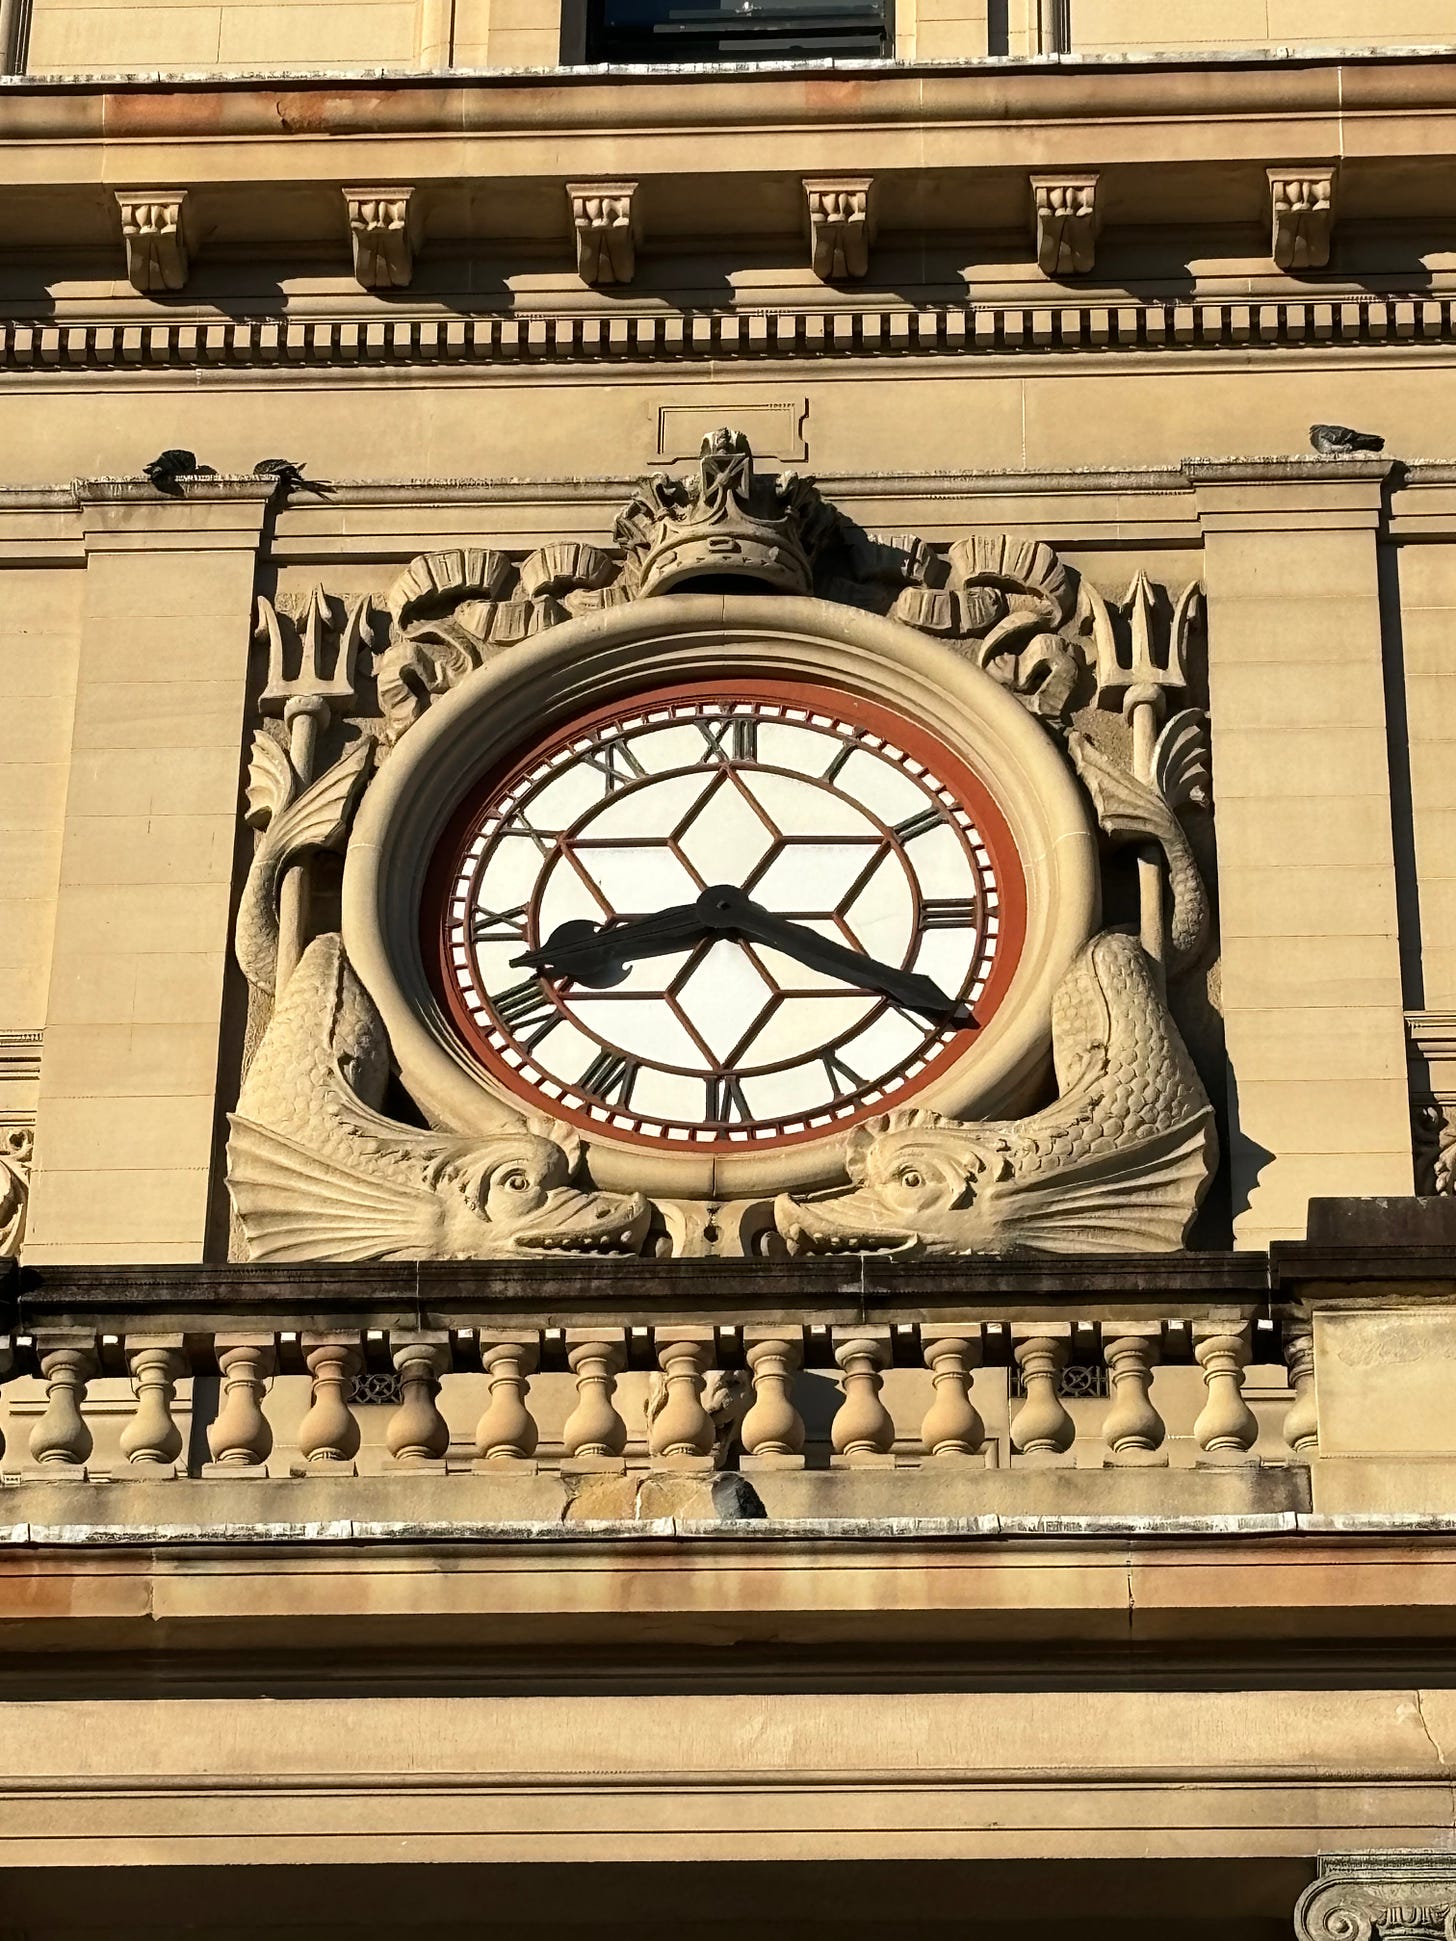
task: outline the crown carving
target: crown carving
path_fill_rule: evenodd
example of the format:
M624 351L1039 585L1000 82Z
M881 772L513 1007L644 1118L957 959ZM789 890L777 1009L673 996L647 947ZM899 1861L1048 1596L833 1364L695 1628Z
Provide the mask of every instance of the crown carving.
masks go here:
M813 556L836 520L810 483L793 472L770 478L757 474L748 439L740 432L720 428L702 441L696 475L679 481L658 473L645 480L616 521L615 537L625 554L622 583L634 598L681 589L694 582L737 578L762 588L803 595L813 591Z

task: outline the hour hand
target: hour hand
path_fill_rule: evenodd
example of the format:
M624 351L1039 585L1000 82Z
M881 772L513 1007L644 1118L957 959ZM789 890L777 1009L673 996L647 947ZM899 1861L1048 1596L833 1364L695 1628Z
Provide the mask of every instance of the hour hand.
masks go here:
M697 903L672 907L644 918L600 925L584 919L571 920L559 926L542 945L511 960L513 965L568 978L590 986L605 986L619 981L623 966L641 958L669 953L696 942L704 933L705 922Z

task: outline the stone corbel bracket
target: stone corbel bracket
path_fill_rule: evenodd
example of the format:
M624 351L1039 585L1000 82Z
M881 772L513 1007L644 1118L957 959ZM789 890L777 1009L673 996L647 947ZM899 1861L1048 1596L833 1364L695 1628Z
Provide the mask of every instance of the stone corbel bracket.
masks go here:
M370 187L343 190L356 281L365 289L394 289L407 287L412 281L415 249L420 239L420 205L417 191L410 187Z
M129 282L141 295L179 291L185 286L190 268L187 238L187 190L148 189L116 191Z
M869 251L875 237L874 180L867 176L804 179L806 226L810 243L812 272L824 282L862 279L868 271Z
M1048 276L1085 275L1094 269L1096 240L1101 220L1097 194L1099 177L1095 171L1063 174L1033 175L1030 180L1039 268Z
M569 227L575 249L577 273L587 285L600 286L630 283L635 275L637 245L641 239L641 205L636 181L601 181L565 184Z
M1270 199L1271 231L1271 253L1276 266L1285 272L1325 268L1329 261L1335 216L1336 173L1333 165L1272 166L1267 169Z

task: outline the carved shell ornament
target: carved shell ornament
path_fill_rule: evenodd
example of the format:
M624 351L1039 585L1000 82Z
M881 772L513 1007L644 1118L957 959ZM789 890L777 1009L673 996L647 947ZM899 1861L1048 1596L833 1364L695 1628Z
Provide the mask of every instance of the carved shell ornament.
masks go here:
M279 1260L661 1253L1131 1251L1181 1246L1215 1162L1211 1110L1164 1002L1164 981L1204 950L1208 903L1181 817L1208 794L1201 716L1167 702L1184 687L1197 603L1168 604L1143 580L1115 607L1075 578L1047 545L978 534L945 546L862 532L798 476L764 477L740 434L707 439L694 475L647 479L616 520L610 547L562 540L517 559L481 546L415 558L381 599L389 636L374 654L375 724L355 690L373 628L371 603L264 603L259 633L271 663L245 797L257 844L237 919L237 948L262 1030L232 1117L228 1185L251 1257ZM1145 884L1139 937L1098 931L1101 861L1101 841L1163 858ZM343 852L342 929L314 934L309 858ZM403 1094L419 1124L385 1115Z

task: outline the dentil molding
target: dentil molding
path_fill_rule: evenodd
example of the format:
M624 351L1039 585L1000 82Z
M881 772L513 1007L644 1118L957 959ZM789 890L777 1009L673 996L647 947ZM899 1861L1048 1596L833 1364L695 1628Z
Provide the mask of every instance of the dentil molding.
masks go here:
M1374 295L1349 288L1320 297L1150 302L1109 296L1076 302L931 302L915 305L873 297L851 308L784 304L755 309L592 313L563 309L468 317L390 312L351 316L181 320L161 315L134 320L10 321L0 325L0 371L66 374L218 370L366 370L415 366L437 369L709 360L756 361L786 358L1016 357L1063 353L1158 355L1304 351L1324 348L1417 350L1456 344L1456 296ZM380 259L365 255L362 231L354 233L360 268L372 276ZM389 229L401 269L408 231Z

